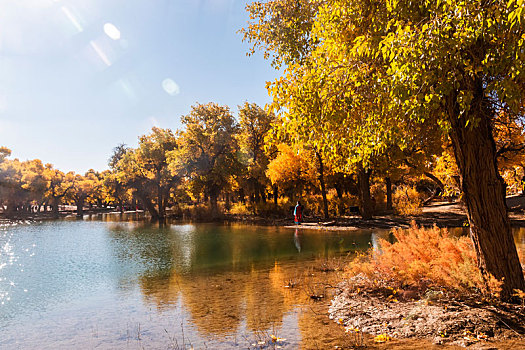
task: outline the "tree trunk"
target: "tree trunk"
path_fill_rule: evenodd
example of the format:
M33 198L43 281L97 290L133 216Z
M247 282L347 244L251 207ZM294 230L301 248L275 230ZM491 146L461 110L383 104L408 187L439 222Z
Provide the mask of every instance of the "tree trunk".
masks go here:
M338 215L341 216L345 214L345 206L343 200L343 189L341 185L342 184L337 183L336 182L334 186L335 188L338 200Z
M218 203L217 205L218 197L218 191L212 190L210 192L210 202L212 219L214 219L218 217Z
M229 211L231 207L230 196L229 192L228 194L227 192L225 195L225 209Z
M152 220L159 220L159 215L155 207L150 199L145 196L141 196L140 198L143 205L150 214L152 218Z
M358 190L360 205L360 214L363 219L367 220L372 218L373 214L373 208L370 191L370 182L371 170L369 169L365 170L360 164L357 171L358 183Z
M343 198L343 191L341 185L339 183L335 183L334 187L336 191L336 193L338 198L341 199Z
M245 193L243 188L240 188L238 192L239 199L242 204L244 205L246 202L245 197Z
M14 201L12 200L8 200L7 204L7 208L5 210L6 216L9 218L14 216L16 212L16 205Z
M278 205L278 187L279 186L275 185L273 187L273 198L275 209L277 209Z
M431 173L427 171L423 171L423 175L424 175L434 182L436 186L437 187L436 192L443 191L444 189L444 185L441 180ZM411 163L406 159L404 161L406 165L416 170L418 170L417 166L416 166Z
M441 193L442 193L444 189L444 185L441 180L431 173L425 171L423 174L434 182L436 186L432 195L423 202L423 205L427 205L436 197Z
M315 151L318 161L319 164L318 169L319 174L318 178L320 183L322 196L323 200L323 204L324 218L327 219L329 218L328 205L328 203L326 193L326 189L324 177L324 165L323 160L321 154L317 151Z
M392 185L390 176L385 178L386 190L386 210L391 210L393 209L392 200Z
M123 200L119 198L118 201L120 209L120 213L123 214L124 212L123 204Z
M54 219L59 217L59 208L60 198L56 197L54 197L52 201L52 211Z
M79 198L76 202L77 209L77 213L76 216L78 217L82 217L84 213L83 209L84 203L84 198Z
M157 200L158 214L160 219L165 218L165 207L162 194L162 189L160 185L159 185L157 189Z
M471 118L477 120L467 125L468 117L467 113L460 115L457 107L456 96L452 95L447 103L449 120L451 125L450 135L456 160L460 174L460 182L470 226L470 232L478 258L478 264L483 274L489 273L499 280L503 280L501 297L508 300L515 289L525 290L525 281L512 234L503 193L503 180L498 171L496 156L496 149L489 117L495 113L488 109L489 102L484 100L482 83L479 79L473 83L474 98L471 104Z
M264 203L266 203L266 198L267 200L266 193L266 188L264 186L260 185L259 184L259 189L261 201Z

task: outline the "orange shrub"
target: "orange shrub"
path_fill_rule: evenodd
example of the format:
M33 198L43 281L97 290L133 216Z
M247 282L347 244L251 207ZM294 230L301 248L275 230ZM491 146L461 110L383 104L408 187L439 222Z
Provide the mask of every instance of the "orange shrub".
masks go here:
M469 238L465 237L456 238L449 235L447 229L417 227L414 222L408 230L394 229L393 234L398 242L392 243L380 239L379 249L372 249L367 252L356 257L347 270L351 276L364 275L365 281L375 287L406 287L420 289L434 287L461 292L472 291L481 292L486 295L498 295L501 283L493 278L489 277L486 284L477 264L476 255L472 244Z

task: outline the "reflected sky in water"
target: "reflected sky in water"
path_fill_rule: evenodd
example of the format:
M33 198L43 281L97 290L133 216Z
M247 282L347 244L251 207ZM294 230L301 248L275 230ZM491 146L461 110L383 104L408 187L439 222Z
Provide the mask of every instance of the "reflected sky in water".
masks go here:
M154 224L120 221L107 221L71 220L1 227L0 236L0 312L0 345L31 349L46 343L46 347L65 348L72 346L111 348L128 346L131 342L143 341L152 346L163 346L171 341L183 342L183 332L194 344L212 344L216 347L242 346L239 341L253 339L269 332L288 334L290 344L299 344L301 340L299 327L302 305L309 302L305 288L285 288L289 284L297 285L313 272L312 260L336 256L346 256L356 250L367 249L376 239L376 234L369 231L346 233L312 231L242 225L177 224L160 227ZM322 280L327 278L319 271Z

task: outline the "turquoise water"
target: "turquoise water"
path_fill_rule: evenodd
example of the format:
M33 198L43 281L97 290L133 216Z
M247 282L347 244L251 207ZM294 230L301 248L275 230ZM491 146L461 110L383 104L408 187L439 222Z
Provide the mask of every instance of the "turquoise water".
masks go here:
M325 232L242 225L178 224L161 227L137 222L65 220L0 227L0 349L48 349L95 348L99 349L146 348L158 349L191 347L212 348L250 347L272 332L287 339L282 346L294 347L304 343L303 307L309 303L306 288L285 288L290 285L300 284L303 275L312 269L312 261L334 256L344 256L356 250L363 250L389 234L367 231Z
M387 231L314 231L242 225L174 224L161 227L134 221L120 221L118 216L105 215L88 220L71 220L4 226L0 227L0 349L191 349L272 348L277 345L287 348L331 348L340 343L325 316L321 316L309 295L324 294L341 277L339 272L325 272L317 267L327 263L329 257L345 257L355 251L375 246L380 238L391 238ZM515 231L516 243L525 249L525 229ZM284 339L275 344L271 343L271 334Z

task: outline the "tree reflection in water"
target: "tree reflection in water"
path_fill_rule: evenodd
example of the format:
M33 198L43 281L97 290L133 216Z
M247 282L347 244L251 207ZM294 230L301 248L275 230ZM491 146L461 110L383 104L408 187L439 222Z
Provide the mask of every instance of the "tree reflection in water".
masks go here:
M120 225L113 226L112 235L114 254L120 259L132 259L137 266L138 282L146 303L152 303L160 312L181 306L189 316L188 322L196 328L203 339L232 337L251 339L257 334L278 332L293 339L293 343L312 338L312 332L323 332L301 320L312 310L308 307L312 302L308 293L314 284L321 285L335 283L341 272L321 272L315 268L315 259L343 255L355 250L366 250L372 240L370 232L362 232L351 236L322 232L303 232L265 227L196 225L168 226L160 228L150 225ZM296 249L299 234L301 242L301 252ZM323 343L332 331L323 333ZM303 329L307 334L301 336Z

